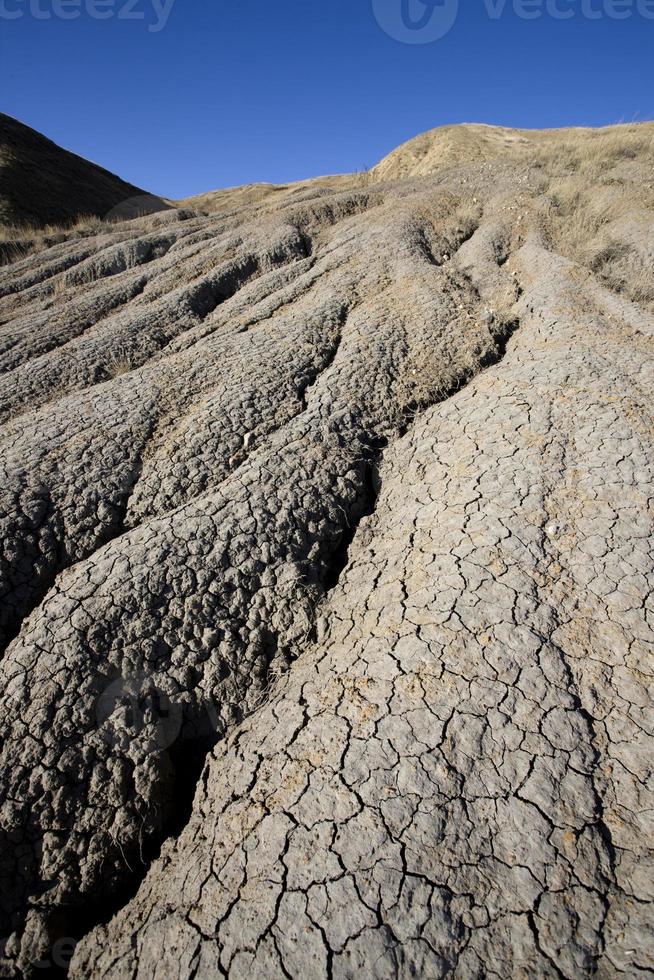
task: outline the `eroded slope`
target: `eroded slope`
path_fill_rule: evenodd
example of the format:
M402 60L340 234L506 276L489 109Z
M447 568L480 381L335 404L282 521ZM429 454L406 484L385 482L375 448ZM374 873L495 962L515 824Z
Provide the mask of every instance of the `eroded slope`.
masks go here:
M6 973L32 975L61 936L82 937L70 970L72 976L338 976L639 975L651 969L651 674L652 318L639 270L651 269L651 215L637 162L650 159L647 129L599 145L591 163L604 169L594 191L608 202L599 221L575 184L586 164L565 156L474 163L430 177L337 189L309 184L299 193L208 215L188 210L107 227L98 236L69 239L4 268L0 304L2 348L2 617L0 902Z

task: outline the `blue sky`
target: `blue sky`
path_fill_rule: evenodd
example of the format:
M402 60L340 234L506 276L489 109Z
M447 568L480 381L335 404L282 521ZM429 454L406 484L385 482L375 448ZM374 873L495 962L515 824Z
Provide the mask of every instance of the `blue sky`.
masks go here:
M560 20L538 7L555 0L505 0L501 16L489 17L488 9L502 9L502 0L459 0L459 13L448 34L430 43L403 43L379 27L416 41L418 32L402 28L401 5L406 4L414 25L441 15L439 4L454 8L457 0L430 0L433 10L418 0L0 0L0 107L67 147L151 191L176 198L219 187L259 180L282 181L365 168L412 135L441 124L474 121L529 127L608 123L654 117L654 0L557 0L558 8L573 15ZM163 15L154 10L173 2L165 27Z

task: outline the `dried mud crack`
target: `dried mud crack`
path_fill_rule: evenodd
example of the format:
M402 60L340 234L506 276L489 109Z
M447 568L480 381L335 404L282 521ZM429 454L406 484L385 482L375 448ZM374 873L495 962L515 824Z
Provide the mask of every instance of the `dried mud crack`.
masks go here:
M274 977L641 977L654 973L652 671L654 298L641 286L654 210L633 160L651 161L651 129L633 126L609 131L587 160L579 134L504 143L503 131L465 127L460 159L423 171L432 144L399 149L369 175L323 179L275 192L227 192L134 220L103 222L5 250L0 283L0 974L10 977ZM565 181L593 185L608 218L596 228Z

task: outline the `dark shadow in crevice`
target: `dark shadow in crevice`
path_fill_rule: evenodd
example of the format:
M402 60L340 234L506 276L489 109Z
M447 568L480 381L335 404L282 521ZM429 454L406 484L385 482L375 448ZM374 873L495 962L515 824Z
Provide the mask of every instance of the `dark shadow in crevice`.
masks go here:
M368 445L370 457L363 462L364 474L362 492L356 507L350 516L349 522L343 529L340 540L327 561L321 583L326 595L337 586L344 571L349 563L350 549L363 518L370 516L374 513L381 488L379 469L381 454L387 443L385 437L377 440L371 440Z
M398 426L398 438L402 438L409 431L420 416L433 407L446 401L468 386L471 382L478 378L483 370L498 364L505 356L509 341L513 335L520 327L520 321L517 319L494 324L489 328L494 340L494 347L486 352L480 359L477 367L466 372L457 378L435 398L422 402L412 401L405 406L403 422Z

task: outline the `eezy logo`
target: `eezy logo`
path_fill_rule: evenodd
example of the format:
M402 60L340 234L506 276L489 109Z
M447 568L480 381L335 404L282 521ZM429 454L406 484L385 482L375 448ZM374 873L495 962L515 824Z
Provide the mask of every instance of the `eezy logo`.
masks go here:
M107 20L113 18L120 20L140 21L147 24L148 31L156 34L165 28L176 0L0 0L0 20L8 20L12 21L27 17L42 21L57 20L74 20L84 16L97 20Z
M382 30L392 38L403 43L414 44L429 44L441 39L452 29L458 16L459 0L373 0L373 10L377 21Z

